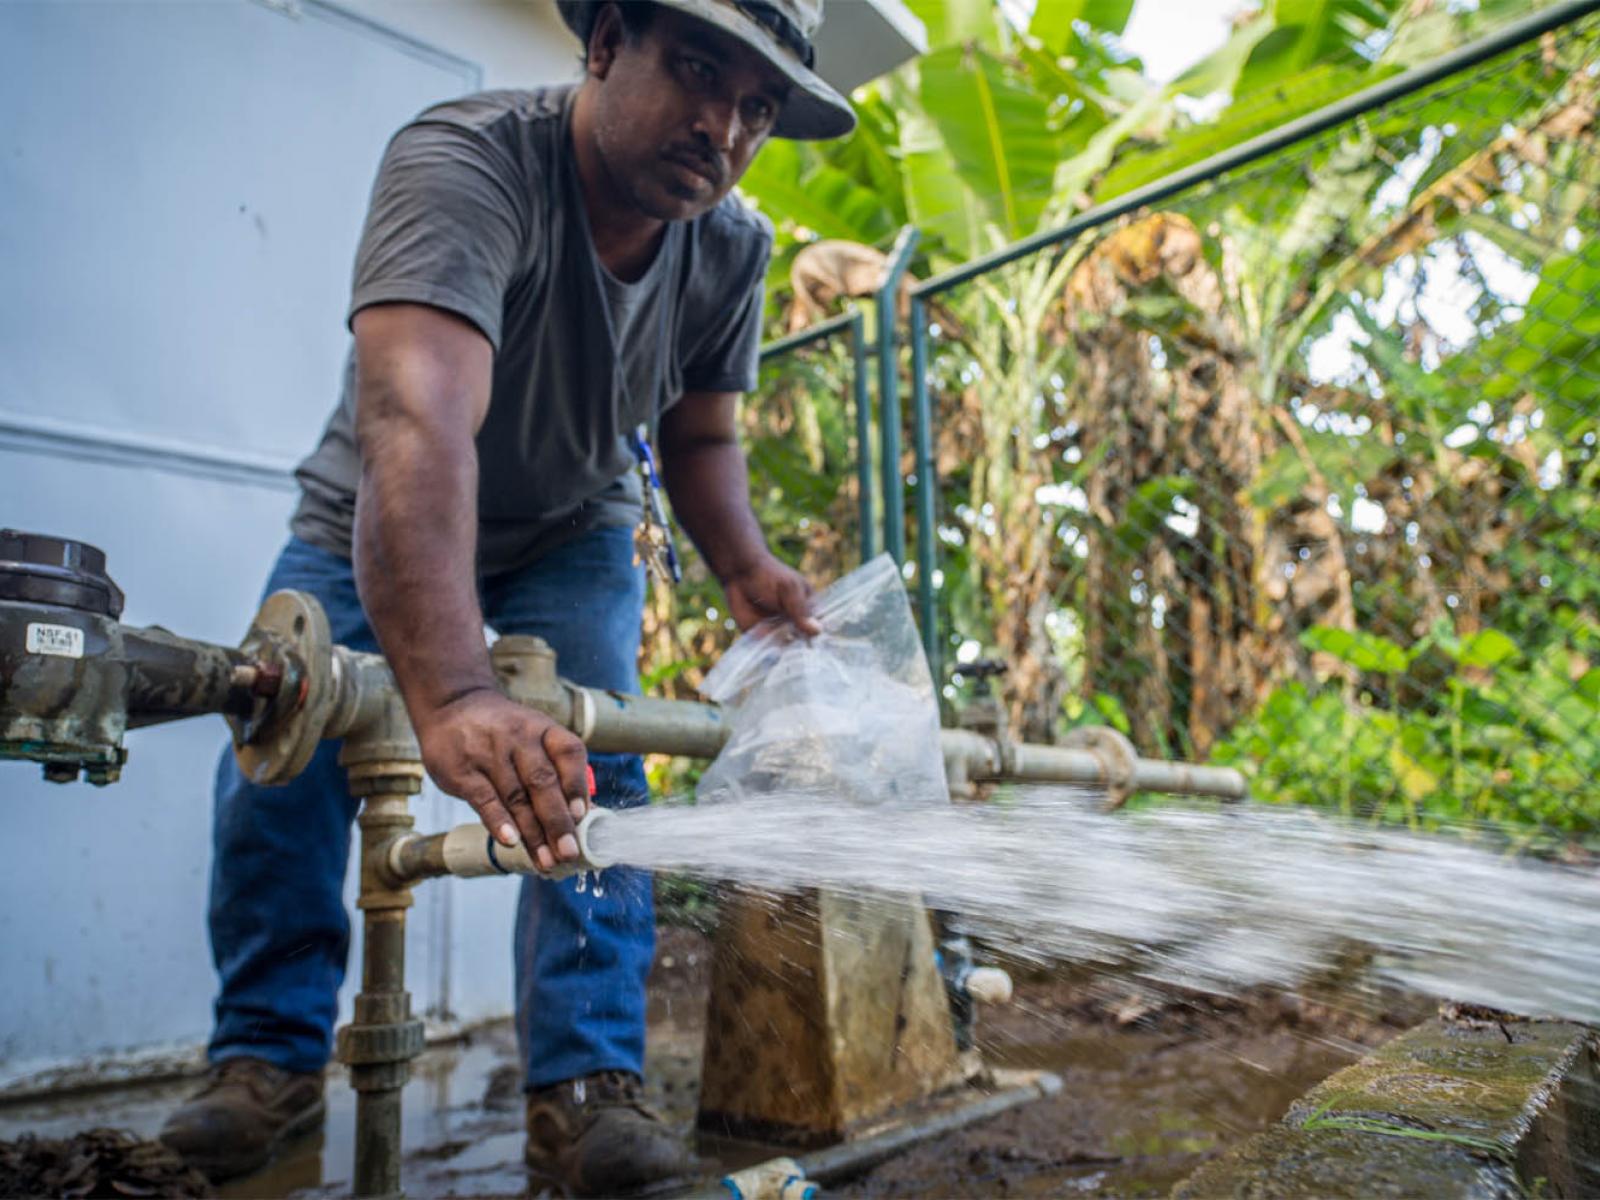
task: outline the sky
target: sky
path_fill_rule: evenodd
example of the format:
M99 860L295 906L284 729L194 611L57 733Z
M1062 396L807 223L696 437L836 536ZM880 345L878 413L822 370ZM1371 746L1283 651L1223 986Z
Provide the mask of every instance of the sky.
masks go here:
M1143 59L1148 77L1165 83L1218 46L1226 39L1232 14L1248 4L1249 0L1137 0L1127 28L1121 40L1127 49ZM999 0L1015 23L1026 27L1028 17L1040 3L1049 4L1053 0Z
M1245 5L1241 0L1138 0L1121 40L1125 48L1143 60L1148 77L1165 83L1223 43L1229 31L1231 15Z

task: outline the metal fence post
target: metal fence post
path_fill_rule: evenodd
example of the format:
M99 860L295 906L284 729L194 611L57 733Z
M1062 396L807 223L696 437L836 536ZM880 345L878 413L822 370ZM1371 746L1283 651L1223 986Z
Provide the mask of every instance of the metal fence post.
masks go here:
M911 359L911 378L914 432L915 492L917 517L918 613L925 652L937 692L941 684L941 641L935 608L936 514L937 475L932 439L932 414L927 378L927 326L926 303L920 296L912 295L909 312Z
M904 508L903 483L899 468L901 423L896 354L896 298L900 283L921 235L915 227L905 226L891 249L883 280L876 294L878 333L876 351L878 356L881 460L884 514L884 549L899 563L904 563Z
M848 331L852 378L851 388L857 441L856 470L859 490L858 517L860 524L859 545L863 562L877 554L876 528L873 517L873 462L871 452L871 415L865 322L862 311L853 307L847 311L763 345L759 353L760 362L764 364L827 340L842 331Z
M862 312L858 308L850 313L850 347L853 377L852 381L857 448L856 468L858 485L859 541L861 561L866 562L877 554L877 544L873 497L873 462L871 452L872 417L869 392L865 322Z

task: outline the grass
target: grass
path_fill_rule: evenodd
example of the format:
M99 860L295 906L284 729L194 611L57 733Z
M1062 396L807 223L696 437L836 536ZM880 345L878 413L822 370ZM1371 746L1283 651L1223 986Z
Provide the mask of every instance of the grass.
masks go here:
M1504 1162L1511 1162L1511 1152L1498 1141L1465 1134L1420 1129L1389 1122L1373 1117L1338 1115L1328 1115L1328 1111L1335 1101L1330 1099L1304 1120L1300 1128L1308 1130L1345 1130L1426 1141L1452 1143L1490 1156Z

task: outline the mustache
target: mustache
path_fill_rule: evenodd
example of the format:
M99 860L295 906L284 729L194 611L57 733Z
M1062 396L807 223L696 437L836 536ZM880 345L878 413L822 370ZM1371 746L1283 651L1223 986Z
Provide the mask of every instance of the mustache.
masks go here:
M721 186L727 175L727 167L720 155L689 143L676 143L668 146L662 154L666 158L699 171L709 176L716 186Z

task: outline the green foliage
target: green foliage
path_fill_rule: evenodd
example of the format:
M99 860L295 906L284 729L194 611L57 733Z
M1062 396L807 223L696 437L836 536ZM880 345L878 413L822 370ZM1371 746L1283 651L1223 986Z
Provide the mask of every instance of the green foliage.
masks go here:
M1577 617L1561 635L1528 655L1501 629L1483 628L1460 638L1446 621L1407 648L1373 634L1317 626L1302 635L1308 647L1329 653L1356 670L1353 685L1336 679L1315 687L1297 681L1281 687L1215 751L1213 761L1245 770L1257 800L1335 808L1347 815L1407 823L1415 828L1489 825L1517 841L1553 836L1600 842L1600 792L1594 782L1600 769L1600 669L1583 669L1588 660L1573 644L1592 647L1600 637L1600 624Z
M1425 828L1460 821L1583 842L1600 831L1600 425L1592 393L1600 372L1600 239L1593 199L1600 182L1593 135L1548 137L1537 126L1569 100L1561 80L1596 59L1592 30L1486 66L1163 203L1199 235L1223 296L1209 308L1163 281L1130 283L1115 309L1086 312L1068 282L1096 239L1012 266L940 298L929 370L942 412L963 438L941 481L940 603L949 628L993 651L1027 530L1046 527L1054 560L1039 611L1064 619L1045 636L1070 687L1057 724L1107 723L1172 756L1194 752L1185 694L1154 730L1136 688L1114 694L1087 669L1085 539L1096 538L1098 583L1125 639L1111 668L1136 682L1155 669L1127 649L1160 628L1147 593L1166 586L1171 621L1155 638L1179 671L1188 645L1185 587L1249 625L1275 603L1281 669L1234 707L1211 757L1246 769L1261 800L1315 804ZM839 144L769 144L742 185L780 228L772 290L781 295L792 251L817 236L886 247L908 220L924 231L917 275L974 257L1257 136L1437 55L1526 8L1516 0L1485 0L1473 7L1384 0L1268 0L1219 47L1165 86L1149 82L1116 42L1132 11L1128 0L1040 0L1026 29L1010 28L992 0L910 0L929 28L931 53L858 94L859 130ZM1085 389L1074 342L1100 329L1146 334L1161 353L1099 395L1145 400L1211 349L1249 390L1258 445L1246 477L1213 496L1159 454L1106 505L1034 501L1038 483L1088 490L1112 443L1083 440ZM848 361L837 346L769 366L747 436L757 510L785 559L816 555L817 529L850 535L853 446ZM1442 337L1418 314L1429 276L1486 243L1533 286L1515 298L1479 279L1465 331ZM1316 542L1270 568L1237 560L1218 532L1217 515L1240 507L1260 529ZM1338 620L1286 598L1336 541L1341 554ZM682 630L703 638L722 599L702 572L686 590ZM1312 349L1333 330L1349 336L1339 380L1312 379ZM1388 506L1393 522L1379 532L1352 521L1351 507L1371 496ZM1148 422L1173 442L1194 436L1173 405ZM1229 102L1197 119L1188 98L1221 95ZM1132 574L1165 553L1165 582Z
M909 6L926 28L930 48L973 42L997 47L1000 36L1000 15L991 0L910 0Z
M1554 397L1552 433L1561 440L1595 421L1591 394L1564 385L1576 375L1600 380L1600 309L1593 301L1600 292L1600 243L1588 241L1574 253L1553 258L1543 267L1538 284L1527 305L1528 316L1482 346L1466 368L1480 377L1485 400L1509 401L1531 390Z
M1301 643L1311 650L1328 654L1360 671L1392 673L1405 670L1411 661L1406 650L1380 635L1361 630L1353 630L1324 626L1314 626L1301 634Z
M1113 530L1109 542L1116 553L1132 557L1139 555L1174 513L1174 502L1191 494L1194 488L1194 480L1178 476L1163 476L1144 481L1135 492L1128 505L1124 518Z
M1377 54L1373 43L1386 31L1399 4L1392 0L1277 0L1271 6L1273 28L1254 46L1240 74L1236 91L1246 96L1319 65L1363 65Z
M1056 55L1070 55L1077 37L1076 23L1081 22L1090 27L1114 34L1121 33L1125 28L1133 10L1133 0L1056 0L1036 5L1028 32Z
M931 53L920 61L920 98L923 110L935 123L961 184L986 207L987 218L1008 241L1033 232L1051 196L1053 175L1060 157L1059 143L1049 127L1049 101L997 56L979 48L948 47Z
M764 205L784 213L788 219L813 231L817 236L874 242L891 235L895 227L892 212L884 206L881 194L870 185L874 164L863 159L871 136L853 138L851 144L857 146L856 174L822 160L802 142L774 139L752 163L740 185L751 194L761 197Z

